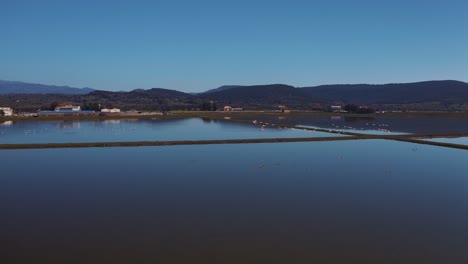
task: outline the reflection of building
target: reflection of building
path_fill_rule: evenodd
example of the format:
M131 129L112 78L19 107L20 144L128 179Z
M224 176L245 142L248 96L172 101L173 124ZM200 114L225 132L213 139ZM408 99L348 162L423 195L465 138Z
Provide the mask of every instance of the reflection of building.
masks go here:
M81 111L81 107L80 106L76 106L71 104L61 104L63 105L59 105L54 108L55 111Z
M104 120L103 123L106 124L120 124L121 120Z
M1 126L12 126L14 124L13 121L3 121L5 122L1 122L0 125Z
M54 111L39 111L37 112L37 116L46 116L44 117L51 116L76 116L93 115L95 112L91 110L85 110L81 111L73 110L58 110Z
M109 108L107 108L101 109L101 112L106 113L120 113L121 111L121 110L117 108L107 109Z
M58 122L58 127L61 129L73 129L80 128L80 122L60 122L59 124Z
M13 114L13 109L9 107L0 107L0 111L3 111L5 117L6 116L12 116Z

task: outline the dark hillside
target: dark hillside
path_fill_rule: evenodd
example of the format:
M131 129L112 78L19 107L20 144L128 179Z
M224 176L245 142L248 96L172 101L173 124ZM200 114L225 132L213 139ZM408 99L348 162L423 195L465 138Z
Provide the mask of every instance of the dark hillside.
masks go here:
M71 95L59 94L12 94L0 95L0 106L9 106L19 111L33 111L50 108L52 103L69 102L81 105L85 109L99 109L99 107L117 107L123 110L152 110L157 111L180 110L213 110L228 105L251 110L260 109L278 109L278 105L285 105L288 109L303 110L320 110L333 104L343 105L347 104L366 105L376 109L389 110L431 110L468 111L468 83L456 81L429 81L427 82L375 85L362 84L348 85L325 85L313 87L296 88L288 85L280 84L245 86L234 86L200 94L191 94L178 91L159 88L155 88L147 90L139 89L127 92L94 91L88 94Z
M429 81L425 82L395 84L373 85L364 84L350 85L327 85L301 88L307 95L320 101L331 102L335 102L367 104L397 104L420 103L436 102L445 103L468 103L468 84L463 82L455 81Z
M216 101L220 104L224 104L236 106L250 107L254 107L258 106L270 108L276 108L277 105L282 104L292 107L301 108L312 102L305 93L301 90L288 85L278 84L268 85L244 86L218 91L200 95L203 98L210 99Z
M205 94L215 92L221 91L233 88L243 87L239 85L223 85L223 86L213 89L211 89L200 94Z

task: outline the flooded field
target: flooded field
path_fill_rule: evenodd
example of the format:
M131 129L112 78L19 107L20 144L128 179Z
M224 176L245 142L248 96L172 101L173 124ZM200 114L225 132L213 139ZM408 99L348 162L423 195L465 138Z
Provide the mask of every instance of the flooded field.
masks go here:
M468 147L468 137L459 137L455 138L442 138L426 139L429 141L437 142L450 143L454 144L467 145Z
M340 130L368 134L443 134L460 133L468 133L468 119L464 118L420 117L349 117L343 116L319 117L296 115L285 115L279 116L263 116L241 117L238 119L257 119L265 122L269 122L279 124L296 125L301 126Z
M135 263L420 263L468 263L466 248L468 212L468 157L463 150L403 142L367 138L360 140L317 142L137 147L0 150L2 169L0 176L0 245L7 254L0 254L0 263ZM286 138L341 136L337 134L274 126L270 124L296 125L380 135L417 133L420 120L408 123L403 119L351 120L321 117L316 119L298 120L261 118L239 124L236 120L217 120L196 118L168 120L122 120L63 122L12 122L0 125L0 143L102 142L139 141ZM466 137L451 139L437 138L432 141L466 144ZM443 132L464 131L461 126Z
M377 140L293 143L91 149L27 150L0 150L0 160L4 161L0 178L0 245L3 249L0 263L83 263L96 262L119 263L140 262L163 263L375 263L467 263L466 238L468 234L468 177L468 159L466 151L400 142Z
M203 140L226 139L271 138L315 137L338 136L334 134L330 134L316 131L306 131L299 129L283 129L266 125L256 124L243 124L220 120L215 120L196 118L189 119L161 120L116 120L94 121L60 121L38 122L11 122L0 126L0 143L57 143L80 142L108 142L131 141L156 141L179 140Z

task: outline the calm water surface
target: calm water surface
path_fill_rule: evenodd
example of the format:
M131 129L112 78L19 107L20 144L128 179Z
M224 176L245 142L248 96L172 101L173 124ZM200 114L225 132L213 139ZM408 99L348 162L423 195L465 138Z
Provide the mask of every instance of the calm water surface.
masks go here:
M1 169L0 178L0 247L0 263L468 263L468 155L462 150L377 140L295 143L88 149L0 150Z
M468 133L468 119L464 118L420 117L353 117L335 116L329 117L293 116L284 115L277 117L260 116L252 117L240 117L243 119L257 119L262 121L280 124L298 125L305 126L348 131L352 132L370 134L433 134Z
M440 138L428 139L428 141L433 141L437 142L450 143L455 144L468 145L468 137L460 137L456 138Z
M112 120L92 122L91 121L69 122L57 121L59 122L25 122L7 123L0 127L0 143L56 143L79 142L104 142L127 141L151 141L228 139L265 138L315 137L334 136L340 135L318 132L314 132L297 129L281 129L269 126L263 127L259 125L249 124L243 124L226 121L205 120L197 118L192 119L162 120Z

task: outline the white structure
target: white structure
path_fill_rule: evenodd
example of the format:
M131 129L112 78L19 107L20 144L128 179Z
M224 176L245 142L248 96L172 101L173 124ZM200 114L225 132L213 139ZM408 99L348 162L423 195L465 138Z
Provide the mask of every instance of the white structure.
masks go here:
M13 114L13 109L9 107L0 107L0 110L3 111L5 117L6 116L12 116Z
M243 111L243 109L239 107L224 106L223 110L226 111Z
M101 109L101 112L106 113L120 113L121 111L121 110L117 108L107 109L109 108L107 108Z
M342 107L338 105L334 105L336 106L331 106L332 113L333 112L342 112Z
M60 105L55 107L54 110L57 111L81 111L81 107L79 106L77 106L69 104L63 104L65 105Z

